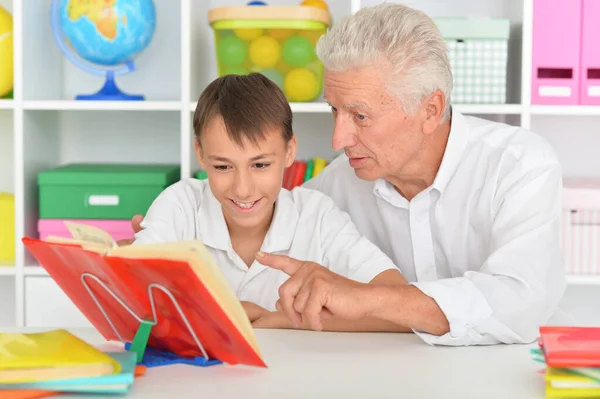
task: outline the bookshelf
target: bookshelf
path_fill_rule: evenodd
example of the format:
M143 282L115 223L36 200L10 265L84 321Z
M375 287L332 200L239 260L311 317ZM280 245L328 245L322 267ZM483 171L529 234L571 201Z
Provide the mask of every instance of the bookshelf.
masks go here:
M148 48L136 60L138 71L116 79L123 91L145 94L145 102L81 102L73 100L76 94L96 92L104 81L100 77L90 75L74 66L62 54L54 42L50 26L50 2L34 0L0 0L0 4L11 12L14 18L15 58L14 100L0 100L0 190L15 193L17 237L36 236L37 173L41 170L69 162L167 162L181 164L181 177L189 177L199 168L193 156L191 122L196 100L205 85L217 76L212 33L207 21L207 10L214 7L245 4L238 0L156 0L157 25L154 37ZM405 4L424 10L434 17L476 15L506 17L511 20L511 37L509 43L508 104L454 104L463 113L530 128L546 137L557 149L567 176L595 177L600 169L600 159L594 152L600 142L597 129L600 107L551 107L530 105L531 61L528 57L532 44L532 0L485 0L474 3L469 0L438 1L434 0L406 0ZM88 323L43 271L28 255L18 239L16 265L0 268L0 326L80 326ZM311 103L292 103L295 130L299 137L299 159L320 156L330 161L335 155L330 146L333 124L328 105L321 100ZM591 298L600 282L600 277L573 276L569 278L569 304L574 306ZM382 0L328 0L334 21ZM272 5L298 4L300 0L269 0ZM600 321L600 315L596 312L594 321Z

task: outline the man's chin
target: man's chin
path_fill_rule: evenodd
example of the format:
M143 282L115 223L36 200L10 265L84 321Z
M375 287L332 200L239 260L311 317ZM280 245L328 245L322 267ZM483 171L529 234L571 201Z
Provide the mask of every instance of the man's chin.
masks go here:
M362 180L369 181L374 181L382 177L380 173L372 168L355 168L354 171L356 176Z

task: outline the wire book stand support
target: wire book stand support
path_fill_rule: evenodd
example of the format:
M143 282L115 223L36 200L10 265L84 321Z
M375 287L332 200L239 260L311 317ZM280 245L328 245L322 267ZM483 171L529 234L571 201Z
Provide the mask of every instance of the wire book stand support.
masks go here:
M80 278L82 283L112 329L121 342L125 345L125 349L137 353L138 363L151 367L171 364L182 363L200 366L209 366L223 363L219 360L215 359L210 359L205 349L192 328L186 316L172 293L162 285L154 283L148 286L148 294L150 301L152 312L152 320L147 320L140 317L115 294L105 283L92 273L87 272L82 274ZM159 290L168 296L184 323L197 346L203 355L191 358L185 358L166 351L161 351L147 346L148 340L152 327L158 324L158 319L154 295L154 290ZM108 293L133 317L140 323L140 325L132 342L128 343L123 338L108 315L98 299L88 284L87 279L93 280L97 283Z

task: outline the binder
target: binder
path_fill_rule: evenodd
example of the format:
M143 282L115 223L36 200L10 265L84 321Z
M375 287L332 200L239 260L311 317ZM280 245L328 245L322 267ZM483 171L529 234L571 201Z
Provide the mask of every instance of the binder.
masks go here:
M600 0L583 0L582 21L581 62L581 77L580 104L585 105L600 105L600 7Z
M532 89L531 98L532 104L541 105L577 105L579 101L580 75L581 26L582 10L582 0L534 0L533 19L532 79Z

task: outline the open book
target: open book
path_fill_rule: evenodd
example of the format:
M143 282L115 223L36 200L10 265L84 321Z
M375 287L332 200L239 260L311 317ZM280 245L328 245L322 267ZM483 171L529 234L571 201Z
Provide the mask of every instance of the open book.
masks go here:
M23 243L59 286L98 331L108 340L119 340L119 335L127 342L132 342L140 323L133 313L142 319L158 322L152 329L147 345L162 350L166 350L181 356L204 356L189 330L193 331L210 358L219 360L229 364L243 364L266 367L262 359L252 327L241 304L208 251L200 241L126 246L118 247L108 233L95 227L65 221L73 238L49 237L45 240L23 238ZM164 287L174 298L177 304L164 292L156 288L148 289L153 283ZM189 328L179 314L178 305L189 322ZM150 300L154 301L156 312L156 321Z

